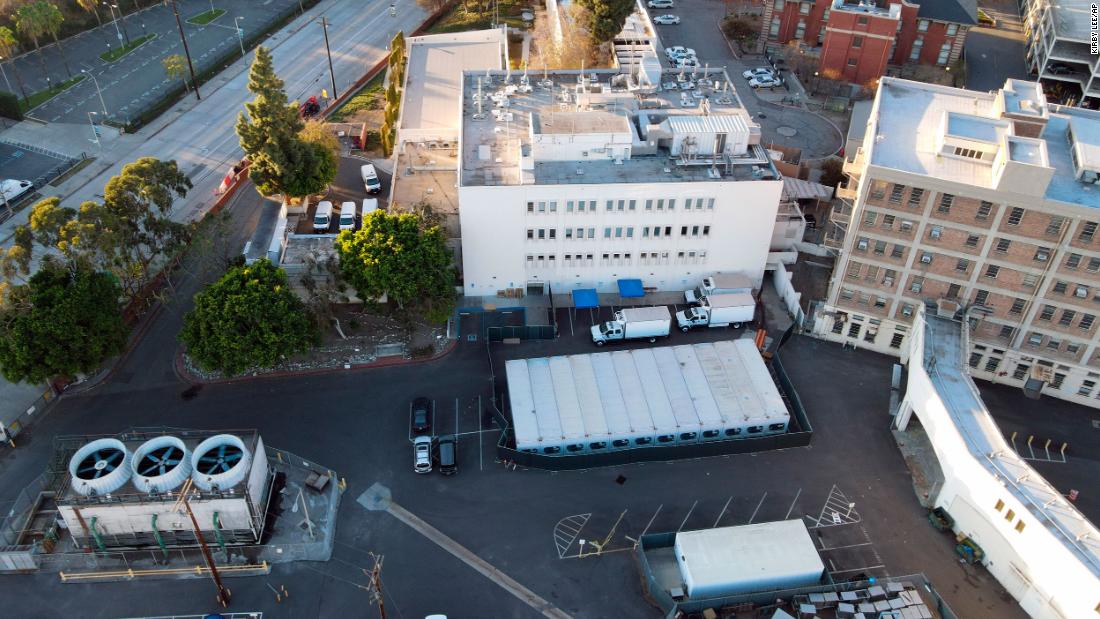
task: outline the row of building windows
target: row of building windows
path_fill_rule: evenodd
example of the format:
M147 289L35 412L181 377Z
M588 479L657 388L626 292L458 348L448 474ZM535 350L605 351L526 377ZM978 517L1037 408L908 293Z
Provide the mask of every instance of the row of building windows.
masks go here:
M634 264L635 256L630 252L604 252L600 254L586 253L567 253L560 256L553 254L526 254L527 267L550 268L556 267L559 262L564 266L571 267L597 266L597 256L599 260L598 266L615 265L623 265L628 266ZM637 254L637 265L695 264L706 262L707 252L703 250L683 250L675 252L661 251L645 251Z
M609 226L603 228L602 239L632 239L635 235L635 226ZM572 240L596 239L597 228L593 227L564 228L563 239ZM643 226L640 230L641 238L660 238L673 236L674 226ZM711 230L711 225L685 225L679 226L679 236L697 238L710 236ZM555 240L559 238L557 228L527 228L526 235L527 240Z
M1084 244L1091 244L1095 238L1100 223L1093 221L1086 221L1081 224L1076 237L1077 241ZM1050 215L1044 234L1051 237L1060 237L1069 220L1066 216ZM1026 214L1026 209L1019 207L1011 207L1005 220L1007 226L1019 226ZM954 203L955 195L942 193L935 212L942 214L949 214ZM888 202L896 204L902 203L907 186L899 184L892 184ZM988 220L994 203L981 201L975 213L975 219L981 221ZM886 195L887 182L882 181L873 181L870 192L873 199L883 199ZM918 207L924 193L923 188L912 188L906 201L908 207ZM868 214L865 214L865 224L874 225L874 219L867 221Z
M604 201L604 211L609 212L629 212L638 210L639 201L635 199L609 199ZM598 212L598 200L568 200L564 202L564 212L571 213ZM642 200L642 207L647 211L675 211L677 203L677 198L659 198ZM559 201L555 200L526 201L527 213L532 214L558 213ZM684 198L683 205L685 210L714 210L715 198Z
M862 341L874 344L878 337L881 320L872 318L866 326L861 322L862 318L857 316L852 316L852 321L848 324L847 337L857 339L862 335ZM893 349L899 349L904 341L905 331L903 327L897 327L893 333L888 346ZM845 322L841 320L835 320L832 327L832 334L843 335Z

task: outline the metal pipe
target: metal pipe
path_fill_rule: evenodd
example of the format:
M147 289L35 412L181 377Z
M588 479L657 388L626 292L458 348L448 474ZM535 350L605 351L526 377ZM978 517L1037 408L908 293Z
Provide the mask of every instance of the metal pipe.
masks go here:
M157 523L158 515L154 513L151 517L151 526L154 537L158 545L161 549L164 555L164 557L167 561L168 555L168 549L164 541L162 536L157 528Z

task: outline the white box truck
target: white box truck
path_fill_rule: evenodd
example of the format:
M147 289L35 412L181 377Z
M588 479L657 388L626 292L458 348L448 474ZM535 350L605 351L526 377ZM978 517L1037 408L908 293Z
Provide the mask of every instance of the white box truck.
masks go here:
M698 303L704 296L712 295L743 292L751 294L753 289L752 282L748 277L738 274L718 274L703 278L699 286L693 289L685 291L685 298L687 303Z
M381 184L374 165L372 164L366 164L361 167L361 176L364 183L365 189L368 194L378 194L381 190Z
M704 296L700 305L683 310L676 313L677 324L682 331L686 332L695 326L726 327L732 324L735 328L753 320L755 313L755 301L750 293L737 293L717 294Z
M671 326L671 315L667 307L663 306L626 308L615 312L613 320L590 327L593 341L598 346L602 346L609 341L645 338L654 343L658 337L664 337L669 335Z
M327 233L332 222L333 204L329 201L320 201L316 209L313 224L313 229L315 233Z

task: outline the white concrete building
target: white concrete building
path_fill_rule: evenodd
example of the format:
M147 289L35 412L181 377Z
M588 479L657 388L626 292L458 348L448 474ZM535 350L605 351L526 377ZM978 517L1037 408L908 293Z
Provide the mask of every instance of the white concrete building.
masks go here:
M1100 195L1095 188L1100 177L1100 113L1079 108L1048 105L1037 83L1010 79L1002 90L984 93L889 78L882 79L860 148L845 169L851 181L836 192L843 205L832 212L825 242L840 251L824 307L814 318L814 331L825 338L894 355L902 354L916 310L924 303L950 299L970 314L974 331L968 363L978 377L1039 389L1053 396L1100 407L1100 261Z
M784 184L760 141L760 130L739 101L724 71L666 72L657 86L628 74L603 70L590 72L564 71L552 73L547 81L513 74L509 82L503 72L465 72L458 180L465 295L490 296L507 289L526 288L530 293L563 292L582 286L611 292L620 278L641 278L646 286L658 290L684 289L695 284L700 276L716 272L741 272L759 286L763 277Z
M1095 3L1085 0L1062 0L1055 2L1048 0L1022 0L1021 11L1024 23L1027 51L1026 61L1029 70L1049 86L1061 85L1072 90L1078 103L1091 102L1096 103L1100 95L1100 65L1097 61L1096 40L1097 26L1091 23Z
M964 323L921 308L917 315L909 342L909 364L907 392L894 423L903 431L915 417L927 432L944 478L934 497L935 506L944 508L955 520L954 531L975 541L985 553L984 565L1030 616L1039 619L1093 618L1100 610L1100 531L1010 447L986 408L968 372L970 328Z

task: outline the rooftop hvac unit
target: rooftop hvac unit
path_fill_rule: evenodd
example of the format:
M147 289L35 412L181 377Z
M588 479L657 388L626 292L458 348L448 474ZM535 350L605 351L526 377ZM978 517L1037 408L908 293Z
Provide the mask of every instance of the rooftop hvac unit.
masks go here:
M205 440L197 446L191 458L192 468L192 477L196 486L205 491L231 488L245 480L250 469L251 457L242 440L234 435L220 434Z
M93 441L80 448L70 460L69 471L72 478L71 486L78 493L85 496L105 495L116 490L125 484L131 477L130 454L123 443L117 439L105 438Z
M181 439L171 436L162 436L147 441L136 449L131 460L131 466L133 470L132 482L137 489L143 492L167 492L175 489L183 483L191 472L191 454Z

